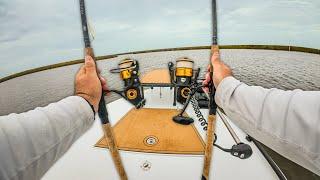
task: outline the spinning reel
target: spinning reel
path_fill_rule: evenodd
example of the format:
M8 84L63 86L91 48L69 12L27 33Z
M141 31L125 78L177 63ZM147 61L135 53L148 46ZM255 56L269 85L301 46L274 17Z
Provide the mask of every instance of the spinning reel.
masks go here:
M171 78L171 83L175 85L175 88L178 87L178 94L174 95L177 96L177 101L185 105L183 107L182 109L178 115L173 117L173 121L179 124L188 125L194 122L195 121L191 118L183 115L193 96L193 95L203 87L202 83L198 83L198 77L200 72L200 68L198 68L193 74L193 61L185 57L177 60L177 64L175 72L176 78L174 81L173 74L174 76L173 63L171 62L170 61L168 65L169 69Z
M118 73L120 74L120 78L123 80L124 84L124 90L120 91L116 90L110 90L110 91L118 94L135 106L135 107L139 109L145 105L145 101L139 78L139 66L138 61L128 58L127 58L123 60L118 64L118 68L112 69L109 71L112 73Z
M233 139L234 139L235 143L230 149L222 147L216 144L217 136L214 132L215 139L213 145L225 152L232 153L230 154L241 159L247 159L252 155L252 151L251 147L247 144L241 142L239 138L230 125L226 119L224 111L214 103L214 94L210 94L213 96L209 98L209 94L205 93L202 88L205 87L202 83L198 78L200 72L199 68L190 82L190 86L187 86L190 90L188 94L183 107L179 114L173 117L173 121L179 124L188 125L195 121L191 118L183 115L193 96L197 96L195 98L200 106L203 108L208 108L209 104L211 106L210 110L211 109L217 110L215 114L220 117ZM173 62L168 64L170 72L171 76L173 71ZM212 82L207 85L208 88L213 86ZM180 84L174 84L179 87ZM211 102L208 101L211 100Z
M175 97L178 102L182 104L184 104L186 101L190 92L191 92L190 87L193 82L193 81L197 79L197 77L194 77L194 71L196 72L200 70L195 70L193 69L194 63L195 62L187 57L183 57L176 60L176 67L173 66L175 65L171 62L168 63L168 66L170 74L171 82L175 87Z

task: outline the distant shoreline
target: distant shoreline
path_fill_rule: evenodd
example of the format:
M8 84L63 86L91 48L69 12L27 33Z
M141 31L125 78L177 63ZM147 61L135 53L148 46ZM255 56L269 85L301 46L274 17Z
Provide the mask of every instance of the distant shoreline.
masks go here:
M220 49L242 49L269 50L290 51L302 52L306 53L319 54L320 56L320 49L311 48L294 46L276 45L222 45L221 44ZM41 71L52 69L65 66L83 63L84 59L78 59L74 60L71 60L61 63L54 64L36 68L20 72L7 76L0 78L0 83L7 81L11 79ZM200 50L209 49L212 47L210 46L194 46L192 47L184 47L170 48L158 49L139 51L129 52L109 55L101 56L96 57L97 61L102 60L118 57L116 56L131 54L140 54L145 53L160 52L171 51L192 50Z

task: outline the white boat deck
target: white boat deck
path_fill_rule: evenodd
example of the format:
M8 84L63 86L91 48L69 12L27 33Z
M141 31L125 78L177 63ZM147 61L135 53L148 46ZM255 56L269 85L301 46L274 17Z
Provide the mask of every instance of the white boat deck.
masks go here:
M42 180L72 179L83 180L93 179L97 180L114 179L119 179L113 164L111 157L107 149L94 147L94 145L103 134L100 125L99 119L96 119L93 127L78 140L71 148L46 174ZM203 155L186 155L143 153L124 151L120 151L121 156L129 179L135 179L139 180L152 179L152 180L175 179L191 180L200 179L202 173L203 159ZM278 179L277 176L254 144L245 140L245 134L231 122L230 123L237 133L241 140L251 145L254 154L248 159L242 160L232 156L214 147L213 155L211 175L210 179L220 180L235 179L252 179L267 180ZM147 101L145 108L178 108L172 106L173 92L168 88L162 88L162 97L159 96L159 88L155 88L146 90L145 94ZM113 125L125 114L133 107L122 98L109 104L108 109L110 120ZM216 133L218 137L217 143L225 147L230 147L235 143L220 119L218 117L217 122ZM203 139L205 139L205 131L195 117L195 125ZM196 117L190 104L187 110L188 116ZM206 119L207 116L207 110L201 111ZM144 163L148 164L149 168L142 168Z

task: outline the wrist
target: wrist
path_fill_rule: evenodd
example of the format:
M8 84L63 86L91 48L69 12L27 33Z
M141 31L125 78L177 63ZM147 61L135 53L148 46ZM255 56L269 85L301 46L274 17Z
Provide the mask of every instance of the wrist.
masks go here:
M97 103L92 99L94 98L90 98L92 97L88 95L83 93L77 93L76 95L81 97L87 101L90 106L93 110L94 114L96 111L97 113L98 107Z
M90 102L85 99L86 101L89 105L92 110L92 111L94 114L95 116L95 110L93 106Z
M215 98L216 103L222 108L224 109L226 107L225 104L229 102L228 100L232 94L233 94L235 90L241 83L240 81L231 76L228 76L221 81L219 85L216 89Z
M95 112L94 107L87 99L80 95L75 95L82 98L86 101L93 113L94 118L95 116Z
M231 73L230 75L226 75L223 77L218 79L214 78L213 82L216 89L217 89L219 85L220 85L222 81L229 77L232 77Z

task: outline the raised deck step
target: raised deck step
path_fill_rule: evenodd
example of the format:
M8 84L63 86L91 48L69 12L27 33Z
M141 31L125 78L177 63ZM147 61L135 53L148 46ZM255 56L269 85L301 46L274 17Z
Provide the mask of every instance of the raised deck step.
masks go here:
M203 154L205 144L193 124L189 125L181 125L173 122L171 118L179 112L174 109L141 108L143 109L131 109L114 127L114 132L118 148L122 150L142 152L173 154ZM95 146L106 148L107 146L107 141L102 137Z

